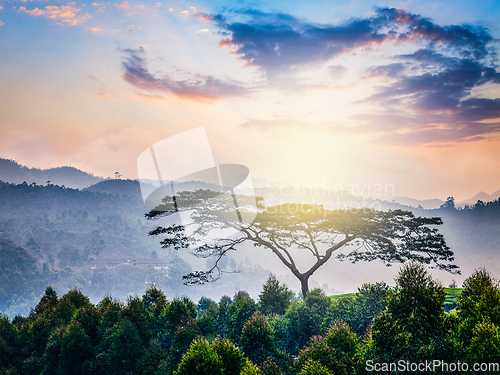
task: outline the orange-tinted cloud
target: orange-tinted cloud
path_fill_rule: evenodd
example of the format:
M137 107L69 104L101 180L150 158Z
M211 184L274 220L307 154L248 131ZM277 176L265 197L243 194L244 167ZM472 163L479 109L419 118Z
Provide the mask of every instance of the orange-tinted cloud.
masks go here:
M104 11L106 8L105 3L98 3L94 2L91 4L95 7L96 7L100 8L95 12L98 13L104 12Z
M43 9L35 8L31 10L27 10L25 6L21 6L18 11L24 12L33 16L43 16L50 19L58 20L71 25L76 25L83 22L92 17L87 14L83 15L79 15L80 8L75 7L75 2L69 3L71 4L59 6L49 5Z
M208 23L209 22L211 21L211 17L207 15L202 13L198 13L197 15L196 13L196 17L197 19Z
M231 39L229 38L225 38L221 40L220 40L218 44L218 47L221 48L225 48L230 47L235 45Z
M102 90L97 93L93 95L100 97L104 99L109 99L107 100L111 99L111 97L109 93L104 90Z
M125 9L130 9L130 4L129 6L128 2L123 2L120 4L115 4L115 7Z
M166 98L162 96L158 95L150 95L141 93L135 94L140 98L150 102L156 102L160 100L166 100Z

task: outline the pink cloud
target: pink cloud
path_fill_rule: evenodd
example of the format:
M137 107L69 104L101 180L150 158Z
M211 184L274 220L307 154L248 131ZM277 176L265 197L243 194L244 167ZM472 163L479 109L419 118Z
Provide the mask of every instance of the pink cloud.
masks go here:
M210 16L207 15L202 13L198 13L196 16L197 19L204 22L208 22L207 23L211 21L211 20Z
M59 6L49 5L43 9L35 8L31 10L27 10L25 6L21 6L18 11L24 12L31 15L36 17L41 16L52 19L61 21L72 25L76 25L92 17L87 14L83 15L79 15L80 8L75 7L75 2L69 3L71 4Z
M129 6L128 1L127 3L126 1L122 3L118 5L119 4L115 4L115 7L125 9L130 9L130 4Z

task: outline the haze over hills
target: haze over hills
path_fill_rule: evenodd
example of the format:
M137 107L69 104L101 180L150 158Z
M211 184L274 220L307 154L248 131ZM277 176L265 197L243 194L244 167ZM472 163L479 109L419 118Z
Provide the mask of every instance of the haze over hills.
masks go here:
M124 180L106 179L78 169L68 166L46 169L31 168L21 165L13 160L0 158L0 181L18 184L25 182L29 184L34 182L39 185L45 185L49 180L51 184L87 190L93 192L141 196L139 182L135 180ZM446 202L438 198L421 200L398 196L396 197L383 197L372 200L386 201L389 205L393 203L416 208L420 206L425 209L436 209ZM485 203L500 199L500 190L490 194L482 192L464 201L456 202L457 207L476 204L479 199ZM282 190L284 188L270 188L267 180L253 177L256 194L264 196L269 195L270 191ZM213 185L192 181L181 181L183 190L206 189L213 189ZM144 185L149 193L155 190L154 186L146 181ZM343 191L338 194L343 195Z
M141 197L141 192L139 184L136 180L131 180L111 179L98 182L82 190L97 193L102 193L116 195L125 195Z
M446 202L440 199L433 199L419 200L407 197L394 197L388 200L400 204L417 208L419 206L425 209L437 209ZM500 198L500 190L490 195L484 192L480 192L473 197L462 201L455 202L456 207L464 207L467 205L473 205L480 201L484 203L494 201Z
M19 184L25 182L29 184L34 182L39 185L45 185L49 180L51 184L81 189L97 183L104 180L104 178L96 176L90 173L85 172L73 167L66 166L47 169L30 168L20 165L15 161L10 159L0 158L0 181Z
M0 192L0 236L12 240L16 246L25 246L32 238L40 247L40 253L32 253L43 264L55 260L53 267L57 267L57 259L66 244L77 246L81 255L87 248L94 249L100 237L104 243L100 256L121 256L125 253L147 258L154 249L163 257L171 254L162 254L157 240L146 235L152 224L144 221L145 208L138 181L113 179L104 180L73 168L56 168L46 171L23 167L11 160L0 159L0 180L13 183L33 182L30 177L39 178L36 186L5 186ZM456 276L441 272L436 275L445 285L454 279L460 284L475 268L486 267L496 275L500 275L500 264L495 263L498 257L500 238L500 210L498 201L472 209L460 210L439 208L444 202L440 200L419 201L408 198L394 199L384 201L358 197L341 192L334 194L325 194L335 208L339 205L356 204L385 210L392 209L412 210L418 216L438 216L443 218L444 224L438 228L455 254L455 260L462 270L464 276ZM379 262L351 264L346 262L341 265L332 259L332 266L321 269L313 276L314 281L323 287L345 292L355 291L363 282L391 281L398 269L397 265L389 269ZM245 245L231 256L236 264L246 264L251 267L260 265L261 269L270 269L295 289L296 281L274 255L265 250ZM256 195L263 196L267 205L288 201L306 202L316 198L315 203L322 203L306 189L297 195L294 186L277 192L271 188L255 188ZM214 188L209 184L188 181L178 184L185 190ZM195 259L186 252L186 257L179 255L195 269L205 269L205 260ZM97 181L81 190L64 189L53 185L72 186ZM486 203L488 199L484 193L471 198L472 205L479 199ZM51 186L46 186L47 171L51 173ZM299 256L297 261L306 264L308 258ZM245 286L245 277L242 273L240 280ZM487 196L493 199L498 192ZM228 290L225 294L232 294L235 290ZM227 281L221 281L220 286L226 285ZM151 185L151 191L156 190L155 186ZM260 280L256 280L256 285L260 286ZM228 274L227 279L236 277Z
M481 192L469 199L458 203L460 204L458 205L464 205L468 204L471 205L475 204L479 201L486 202L484 203L496 200L500 198L500 190L497 191L491 194L488 194L484 192Z
M400 204L413 207L417 207L420 206L425 209L434 209L439 208L442 204L446 203L443 200L439 199L433 199L419 200L407 197L395 197L387 201L392 201Z

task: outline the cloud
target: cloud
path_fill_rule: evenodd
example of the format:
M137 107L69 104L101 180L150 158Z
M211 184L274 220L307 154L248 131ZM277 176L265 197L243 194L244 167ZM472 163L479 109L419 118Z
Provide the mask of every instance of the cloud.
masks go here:
M118 8L126 9L130 9L130 4L129 6L128 2L123 2L120 4L116 4L115 2L114 6Z
M183 99L206 102L213 102L231 96L241 96L248 93L248 89L243 86L238 82L231 80L220 80L208 75L195 74L192 78L181 80L176 80L166 75L160 78L153 75L147 70L144 49L141 47L135 50L133 49L127 49L121 50L127 55L124 59L122 64L125 71L123 77L125 81L137 88L148 93L167 93L172 94Z
M428 42L431 46L442 44L457 49L455 50L465 57L482 58L488 54L487 45L494 40L485 27L468 25L451 25L441 26L433 23L430 19L417 15L409 13L403 10L391 8L377 8L376 16L379 23L391 27L389 34L399 42L405 42L418 40ZM398 33L393 26L403 26L407 29Z
M437 110L455 110L460 103L461 99L470 94L471 89L488 83L500 83L500 75L493 66L488 66L485 62L463 58L447 57L441 54L427 50L419 50L412 54L401 56L403 60L410 61L415 68L425 71L421 74L407 75L391 86L380 88L378 92L366 100L382 102L388 99L406 103L418 109Z
M462 119L470 121L482 121L490 119L495 119L500 118L500 98L493 99L481 98L471 98L462 101L458 107L458 114Z
M162 101L166 99L165 97L158 95L149 95L141 93L138 93L137 96L141 99L151 102L153 102Z
M411 146L427 145L432 146L446 146L455 143L477 141L500 137L500 99L484 99L472 98L462 101L458 108L456 113L435 113L423 112L413 113L402 110L387 110L377 113L356 115L355 119L359 121L360 125L353 128L357 133L371 135L373 143L388 145Z
M348 70L345 66L339 65L333 65L327 68L330 74L333 78L338 79L342 78L347 71Z
M124 28L127 32L132 33L135 31L139 31L143 28L140 26L129 25Z
M212 18L208 15L201 13L197 13L196 16L197 19L204 22L211 22ZM171 9L172 11L172 8Z
M222 14L211 16L211 20L231 36L221 40L220 47L235 47L234 53L249 66L257 66L269 74L301 65L327 61L339 55L347 50L371 44L381 44L387 39L387 34L379 32L378 28L374 27L371 20L357 19L343 25L336 26L328 25L322 25L304 21L285 14L277 13L265 13L253 10L238 12L238 15L248 18L248 22L231 22ZM206 19L208 15L201 15L197 17Z
M422 73L416 74L403 73L404 69L397 65L384 66L372 68L372 72L379 74L390 74L398 79L389 86L378 87L378 92L366 98L363 102L372 102L382 108L404 111L411 118L419 118L427 120L423 125L410 120L408 125L400 124L398 131L394 132L392 127L399 122L386 118L381 121L387 128L387 135L377 138L377 142L388 143L392 142L399 143L404 139L406 144L421 143L432 143L453 142L483 139L478 136L488 136L499 131L497 121L500 122L500 99L479 98L472 96L473 89L489 83L500 84L500 75L493 66L488 66L485 61L456 57L448 57L430 50L419 50L415 53L400 56L400 59ZM381 119L372 115L368 121L373 124ZM425 124L430 126L423 129ZM392 73L397 66L396 73Z
M287 118L273 119L254 119L250 118L238 126L249 131L269 132L270 131L288 131L292 129L311 129L311 124L305 121L298 119Z
M260 119L248 118L238 126L248 131L254 131L266 133L267 132L288 132L295 129L300 130L307 131L320 130L332 132L336 134L354 134L358 132L358 128L354 127L347 127L334 122L314 122L288 117L282 117L284 118Z
M376 8L372 16L364 18L353 18L335 25L318 23L281 13L266 13L250 9L226 12L214 15L198 14L199 19L210 22L219 28L222 37L218 44L219 48L231 48L230 52L243 61L244 67L252 66L260 70L270 79L268 83L272 85L280 74L303 70L307 66L324 66L334 79L341 79L348 70L342 64L327 65L340 56L376 45L378 49L369 51L371 57L389 57L382 55L389 45L398 46L406 43L413 51L404 55L391 56L392 62L385 65L368 66L365 71L364 82L377 77L375 93L356 102L376 104L377 111L353 117L359 126L345 128L325 127L334 132L370 134L377 143L442 145L448 143L480 140L486 137L494 137L499 130L500 116L500 99L477 98L474 94L476 89L488 84L500 84L500 74L497 70L495 40L486 27L469 25L439 25L427 18L398 9L390 8ZM265 131L266 127L278 129L286 125L278 121L249 120L243 127Z
M0 19L0 27L4 25L4 24Z
M444 45L448 48L452 48L464 57L481 58L488 54L487 46L493 39L486 28L467 25L438 26L428 19L402 10L390 8L376 8L374 16L366 18L354 18L338 25L316 23L281 13L266 13L254 10L235 11L215 15L197 14L198 19L209 20L217 25L227 36L221 40L220 47L234 47L234 53L249 66L255 66L270 74L307 64L312 64L328 61L344 53L364 47L389 43L406 43L419 41L431 46Z
M103 11L107 8L106 7L105 3L99 3L93 2L92 4L93 6L98 8L99 9L95 12L98 13L105 12Z
M500 133L500 123L488 124L479 123L469 124L458 127L437 127L419 129L415 129L404 133L398 132L390 133L378 136L373 139L373 143L392 145L408 146L409 147L424 145L435 146L447 146L455 143L472 142L493 138L495 133Z
M98 83L100 87L99 88L97 93L92 94L92 95L105 99L112 99L113 95L110 91L108 87L105 82L95 76L91 75L83 75L81 76L85 78L91 80L96 83Z
M199 30L195 33L198 34L200 35L209 33L209 30L205 28L206 29L204 29Z
M369 68L368 71L368 76L371 77L395 77L399 76L403 72L405 68L404 64L400 63L392 63L392 64L381 66L374 66Z
M94 94L94 95L108 100L112 98L111 97L110 94L106 91L102 89L98 93Z
M92 17L87 14L83 15L79 15L80 8L75 7L75 2L69 3L71 4L59 6L49 5L43 9L35 8L32 10L27 10L25 6L21 6L18 11L24 12L33 16L42 16L46 17L50 19L59 20L65 23L72 25L76 25Z

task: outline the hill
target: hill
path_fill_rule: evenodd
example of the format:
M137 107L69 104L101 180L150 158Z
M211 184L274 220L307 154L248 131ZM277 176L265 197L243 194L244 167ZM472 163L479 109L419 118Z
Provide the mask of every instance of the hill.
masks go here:
M82 190L94 193L99 193L115 195L124 195L132 197L141 197L141 193L140 186L138 181L129 179L125 180L117 179L111 180L107 180L101 181L88 187Z
M51 184L75 188L84 188L105 179L98 177L73 167L66 166L54 168L46 169L30 168L23 166L12 160L0 158L0 181L18 184L25 182L29 184L34 183L41 185L45 185L49 180Z
M484 203L497 200L500 199L500 190L498 190L490 195L482 191L473 197L471 198L458 203L458 205L462 206L465 205L473 205L480 201L484 202Z
M159 239L148 236L148 232L155 228L155 223L144 219L146 209L140 193L138 181L128 180L109 180L99 182L83 190L65 188L51 184L47 186L37 185L0 183L0 238L12 240L14 246L26 248L29 255L37 259L38 269L64 276L75 286L86 285L88 294L96 298L107 291L115 290L118 297L140 290L153 276L139 273L130 276L123 270L90 274L89 260L93 257L150 257L153 251L157 251L159 257L181 256L184 262L179 264L178 271L179 278L175 288L164 286L173 295L188 293L192 296L195 288L184 289L181 277L185 269L207 269L210 260L198 259L190 255L188 250L173 251L161 249ZM445 224L438 227L455 255L455 262L461 269L463 275L471 274L474 269L485 267L495 274L500 274L498 259L500 238L500 202L496 201L464 209L418 209L391 202L364 200L347 195L329 197L339 202L365 204L380 203L380 210L397 209L412 210L417 216L442 217ZM292 288L298 288L296 281L290 278L289 272L274 255L265 249L256 248L243 243L240 248L225 259L228 269L243 271L238 275L228 275L209 289L196 289L196 295L208 295L217 299L241 287L252 293L270 271L283 277ZM320 286L326 291L333 287L338 293L351 292L355 286L379 280L391 283L397 266L389 269L379 262L342 263L332 260L331 265L319 270L312 281L311 287ZM459 286L465 278L437 270L435 274L446 286L454 278ZM271 193L264 197L272 204L272 199L298 198L311 199L306 195L300 197L288 195L278 196ZM298 264L307 264L308 259L307 254L296 257ZM69 262L72 276L61 273ZM185 187L199 188L198 184L187 182ZM129 290L131 279L135 284Z

